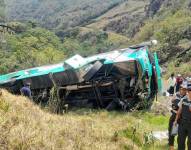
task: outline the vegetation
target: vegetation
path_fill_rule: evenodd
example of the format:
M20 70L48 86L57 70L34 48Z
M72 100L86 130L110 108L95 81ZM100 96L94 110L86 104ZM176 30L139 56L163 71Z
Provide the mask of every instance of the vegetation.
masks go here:
M184 74L188 74L190 71L189 67L190 61L189 57L191 54L191 45L190 41L191 37L190 33L191 25L191 13L189 10L183 9L178 9L176 12L172 11L162 19L158 18L151 20L147 21L145 24L136 35L133 40L141 42L141 41L145 41L153 39L157 39L159 42L159 44L154 50L158 52L161 62L162 63L168 63L167 68L171 72L175 71Z
M170 13L168 16L161 20L157 19L152 20L147 22L146 23L140 30L140 32L138 32L135 38L135 40L142 41L149 40L153 38L155 38L159 41L161 46L165 46L166 50L168 50L168 49L178 45L180 40L182 40L186 38L189 40L191 35L187 34L190 29L191 17L191 12L187 10L179 10L174 13ZM158 51L163 50L162 48L160 49L159 47Z
M132 38L138 30L142 23L146 18L146 9L145 9L149 3L148 0L143 1L137 0L127 0L129 1L125 1L119 5L119 6L109 10L109 11L95 20L90 24L89 23L88 27L99 29L106 31L111 31L128 37Z
M32 20L41 24L45 27L51 28L55 28L68 29L68 28L77 26L82 24L86 24L89 21L101 15L117 5L123 1L124 0L103 0L105 1L99 0L71 0L67 1L57 0L54 1L50 0L43 1L39 0L26 0L28 1L22 0L18 1L10 0L4 0L6 1L7 9L8 9L7 14L10 19L25 20Z
M6 41L0 45L0 52L1 50L0 57L0 62L1 64L0 69L0 73L3 73L13 71L30 67L38 66L40 65L54 63L63 60L65 56L64 53L60 39L53 33L47 30L40 28L34 28L36 29L30 28L32 29L26 29L26 31L19 34L11 35L8 34L4 36Z
M157 116L151 113L145 112L124 113L120 112L112 112L89 110L76 110L62 116L54 115L42 110L27 99L20 96L14 96L4 91L0 97L0 129L1 133L0 138L0 149L75 149L132 149L134 146L134 149L153 149L153 145L156 150L162 148L166 149L167 142L163 141L161 142L154 140L154 145L148 141L146 137L151 131L166 130L168 122L168 116ZM133 132L135 128L137 130Z
M13 35L7 34L3 35L3 39L0 43L0 62L1 64L0 69L0 73L5 73L37 66L56 63L63 61L67 57L71 56L77 53L83 55L81 56L86 56L94 54L101 52L105 52L116 48L127 42L129 38L113 33L108 33L103 31L99 31L89 30L86 28L77 28L70 30L66 31L60 30L55 33L43 28L37 26L30 22L26 24L18 22L10 22L9 25L16 33Z

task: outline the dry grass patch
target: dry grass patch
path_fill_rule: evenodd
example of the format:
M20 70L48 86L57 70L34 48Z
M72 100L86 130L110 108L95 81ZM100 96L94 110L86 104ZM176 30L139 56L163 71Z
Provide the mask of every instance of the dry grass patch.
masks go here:
M1 130L0 139L0 149L8 149L23 150L28 149L43 150L52 149L56 150L63 149L69 150L78 149L96 149L100 150L107 149L129 149L133 144L132 140L122 134L118 134L130 128L141 120L143 126L139 129L141 136L143 132L148 131L153 127L148 125L151 124L145 122L141 119L141 115L138 119L134 116L130 114L126 113L111 112L111 113L104 111L91 111L91 110L71 112L62 116L51 114L42 110L27 99L23 97L19 96L14 96L5 91L4 90L2 96L0 96L0 132ZM140 143L138 146L135 142L134 149L140 149Z

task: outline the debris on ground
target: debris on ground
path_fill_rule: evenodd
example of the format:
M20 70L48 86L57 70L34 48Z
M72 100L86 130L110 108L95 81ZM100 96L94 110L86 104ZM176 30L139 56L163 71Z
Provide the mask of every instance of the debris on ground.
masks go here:
M161 141L167 139L168 139L168 131L154 131L153 134L154 138L157 140Z

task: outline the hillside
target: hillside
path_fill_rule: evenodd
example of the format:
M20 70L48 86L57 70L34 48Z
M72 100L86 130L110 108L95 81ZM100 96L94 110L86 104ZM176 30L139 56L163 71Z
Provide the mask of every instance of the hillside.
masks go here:
M101 16L97 18L92 21L94 23L89 24L88 27L96 29L100 29L106 31L110 31L127 36L132 37L136 33L138 29L147 17L147 8L149 4L149 0L142 1L138 0L129 0L122 3L118 6L109 10L104 14Z
M176 4L175 1L171 5L164 3L166 5L162 5L160 10L158 12L154 17L153 19L148 19L150 20L145 21L144 26L142 26L136 34L133 39L133 41L137 42L146 41L152 39L157 39L159 42L158 46L154 49L153 50L157 51L159 56L161 65L163 65L164 68L168 68L169 72L167 73L168 75L172 72L181 73L186 75L190 75L191 68L190 67L191 59L190 61L191 51L191 45L190 41L191 37L191 25L191 13L190 8L189 1L177 1L177 3Z
M136 32L140 25L147 17L148 11L147 7L149 6L149 0L103 0L105 1L99 0L69 0L71 1L63 0L65 1L59 0L54 1L48 0L26 0L28 1L22 0L5 0L6 8L6 15L8 22L13 20L18 21L26 21L30 20L39 24L42 26L52 30L53 29L65 30L70 29L74 27L81 26L87 26L94 29L98 29L110 31L126 35L127 36L133 36Z
M70 56L78 53L84 56L95 54L101 51L102 52L109 51L114 49L127 47L132 44L136 44L153 39L157 39L159 41L159 45L153 50L158 52L161 64L165 68L170 69L170 72L174 71L189 74L191 68L187 69L190 63L191 47L190 39L191 35L191 10L190 12L191 2L188 0L108 0L100 1L102 0L69 0L58 0L54 1L48 0L5 0L5 5L0 6L0 16L6 17L6 21L16 30L16 34L11 39L8 35L7 45L0 46L3 63L0 72L4 73L21 69L31 67L52 63L57 63ZM28 49L31 53L32 56L29 62L22 66L24 60L18 61L18 66L9 62L17 62L17 55L25 56L17 49ZM40 42L46 43L48 40L39 29L45 30L52 33L57 42L56 46L40 46ZM48 59L41 61L37 55L37 53L41 53L41 56L49 56L58 52L58 51L62 53L57 55L64 57L56 57L52 62ZM40 35L29 35L30 30L41 32ZM34 37L33 43L29 42L29 46L23 45L29 40ZM48 47L49 54L44 53ZM18 41L23 44L18 45ZM3 5L3 0L0 1Z
M27 21L31 20L40 24L44 27L51 29L60 29L64 30L78 26L86 26L107 31L107 30L126 35L131 37L138 31L139 27L143 26L145 21L146 20L160 16L160 19L169 13L172 9L175 10L182 8L189 8L190 4L189 0L140 0L103 0L105 1L97 0L69 0L71 1L63 0L57 0L53 1L49 0L11 0L4 0L6 5L6 14L7 20L12 21L12 20L19 21Z
M55 1L49 0L26 0L28 1L22 0L6 0L7 10L7 16L9 20L16 20L20 21L33 20L41 24L46 27L51 28L61 28L66 29L64 28L74 27L85 23L94 18L101 15L106 12L110 9L116 6L124 0L103 0L105 1L99 0L69 0L71 1L63 0L53 0Z
M26 150L35 149L47 150L52 149L64 149L68 150L75 149L95 149L99 150L114 149L131 149L134 147L135 150L143 149L148 150L153 149L152 139L148 140L150 131L163 131L167 129L168 120L168 116L155 115L149 112L136 112L132 113L112 112L89 110L81 110L70 112L61 116L54 115L42 110L27 99L20 96L14 96L3 90L0 97L0 149L28 149ZM154 146L155 150L166 149L166 141L159 142L154 140ZM137 131L133 134L134 127Z

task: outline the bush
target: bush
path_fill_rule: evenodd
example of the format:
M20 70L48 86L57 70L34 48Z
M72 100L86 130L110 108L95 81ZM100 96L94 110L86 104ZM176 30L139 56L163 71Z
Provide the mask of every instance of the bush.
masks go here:
M65 56L64 49L62 44L60 40L54 33L42 28L34 28L30 29L26 29L28 30L19 34L11 35L6 35L6 47L0 47L0 60L1 64L0 69L0 73L5 73L19 70L42 65L49 64L57 63L64 60Z

